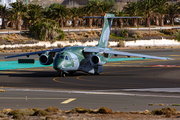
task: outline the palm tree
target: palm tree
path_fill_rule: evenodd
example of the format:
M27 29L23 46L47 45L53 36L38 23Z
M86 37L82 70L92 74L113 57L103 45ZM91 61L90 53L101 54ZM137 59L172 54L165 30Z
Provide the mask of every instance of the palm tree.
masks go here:
M128 4L122 9L126 12L124 13L128 14L130 16L136 16L140 15L140 8L139 4L140 6L139 2L132 2ZM134 18L133 21L133 26L137 27L137 18Z
M65 5L58 4L53 7L55 8L52 8L52 16L55 20L56 18L59 24L61 28L62 26L63 28L63 22L65 18L66 18L68 14L68 10Z
M114 6L114 2L115 4L114 0L108 0L104 1L98 0L89 0L85 7L86 15L91 16L102 15L106 12L111 12L115 9L113 8ZM89 19L89 27L92 27L92 19ZM101 25L103 25L103 19L101 22Z
M71 16L73 20L73 27L77 27L76 26L77 19L79 19L79 11L80 13L79 8L75 7L74 7L70 9Z
M12 28L14 28L14 26L16 18L14 11L10 10L9 9L8 15L9 16L7 16Z
M27 11L27 6L23 5L23 2L14 2L16 3L12 3L9 5L13 8L11 8L14 13L15 13L16 21L16 28L17 30L21 30L21 25L22 15L25 14L23 13Z
M167 3L166 5L167 0L158 0L156 3L156 8L154 9L154 13L156 13L156 17L155 15L156 21L156 25L164 26L164 15L166 14L167 10ZM158 16L160 16L160 22L158 22Z
M29 22L30 26L36 21L39 19L41 19L43 16L42 10L43 10L42 6L40 6L37 4L29 4L28 6L28 10L26 18Z
M153 13L153 11L156 7L157 1L155 0L144 0L140 2L138 2L140 7L140 9L139 9L141 13L142 13L146 20L146 22L145 26L148 27L150 26L150 18Z
M6 6L7 5L4 6L0 5L0 13L2 20L2 29L6 29L5 17L6 18L7 17L9 10Z
M120 17L125 15L125 13L122 9L122 11L118 11L116 12L116 16L119 16ZM123 19L119 19L119 27L122 28L123 26Z
M170 19L170 24L173 25L174 25L174 18L177 17L180 12L180 10L178 4L168 4L167 9L168 9L167 14L169 15Z

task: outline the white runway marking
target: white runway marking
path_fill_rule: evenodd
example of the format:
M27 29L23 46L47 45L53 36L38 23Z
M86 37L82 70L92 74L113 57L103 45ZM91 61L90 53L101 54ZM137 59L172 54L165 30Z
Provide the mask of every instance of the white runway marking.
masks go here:
M146 89L123 89L123 91L139 91L144 92L146 91L151 92L175 92L180 93L180 88L150 88Z
M164 95L157 93L158 94L147 93L143 94L145 93L140 93L140 92L140 91L144 91L148 92L146 91L155 92L180 92L180 88L158 88L142 89L115 89L113 92L113 89L104 91L106 90L104 90L84 91L80 91L64 90L52 90L36 89L17 89L3 88L7 91L18 91L31 92L29 91L34 92L54 92L65 93L69 93L74 94L72 93L81 94L85 94L89 95L87 94L102 95L121 95L128 96L145 97L161 97L176 98L180 98L180 95L168 95L170 94L166 95L164 93ZM128 93L130 91L138 91L139 93ZM69 99L73 99L75 98L71 98Z

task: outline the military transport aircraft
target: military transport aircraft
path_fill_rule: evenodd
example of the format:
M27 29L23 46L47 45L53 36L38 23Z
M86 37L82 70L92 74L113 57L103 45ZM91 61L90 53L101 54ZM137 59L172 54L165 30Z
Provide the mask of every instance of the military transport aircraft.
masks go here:
M114 18L140 18L142 17L117 17L113 14L105 13L104 16L100 17L84 17L87 18L103 18L104 20L104 25L102 30L100 39L98 45L93 47L83 46L77 46L67 47L55 49L45 50L46 51L33 52L22 54L10 56L6 56L5 58L10 58L22 56L26 56L28 57L31 55L38 54L39 56L39 62L43 65L48 65L53 64L53 68L59 73L59 76L65 77L66 74L71 74L77 71L82 71L88 73L97 75L102 72L103 72L103 65L107 63L108 59L113 55L118 56L116 55L120 55L129 56L127 57L133 56L145 58L158 59L167 60L171 58L169 58L159 57L133 53L118 51L113 51L113 49L109 48L107 48L112 22ZM52 58L55 57L54 59Z

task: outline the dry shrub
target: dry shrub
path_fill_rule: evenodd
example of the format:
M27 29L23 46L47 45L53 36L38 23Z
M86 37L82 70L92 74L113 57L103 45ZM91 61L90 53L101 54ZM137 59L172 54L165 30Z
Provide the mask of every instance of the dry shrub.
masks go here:
M112 114L113 112L111 111L113 110L106 107L100 107L98 111L97 112L97 113L106 114Z
M138 38L138 35L137 34L133 34L132 37L136 39Z
M123 40L119 40L119 44L118 42L117 47L125 47L125 44Z
M99 37L101 35L101 31L98 31L96 32Z
M86 32L91 35L94 33L91 31Z
M49 106L46 110L45 108L45 111L50 112L58 112L59 110L59 109L53 106L50 107Z
M140 33L136 33L137 35L137 37L142 38L143 38L143 35Z
M156 115L161 115L161 113L159 109L154 109L156 110L152 110L151 113L151 114Z
M72 113L80 113L85 109L81 107L77 107L73 109L69 112Z
M161 114L166 115L166 117L171 117L172 115L176 115L177 114L177 110L174 108L168 107L166 108L162 108L161 110L157 109L153 110L151 113L151 114L156 115L163 115Z
M70 32L69 34L75 36L73 35L77 35L73 32Z
M63 48L63 45L59 44L56 46L59 48Z
M92 34L96 34L96 33L93 29L91 32Z
M94 111L90 109L85 109L81 107L77 107L73 109L69 112L72 113L94 113Z
M90 38L90 35L89 34L85 34L84 37Z
M4 114L0 113L0 118L3 118L4 116Z
M79 36L83 36L84 35L83 32L78 33Z
M6 114L12 111L11 109L5 109L1 111L3 112L2 113Z
M16 110L18 109L12 110L13 111L9 112L9 116L10 115L14 116L12 117L16 116L20 117L20 115L23 116L29 116L34 114L34 110L33 110L29 108L30 109L24 109Z
M47 114L49 113L44 110L38 110L32 115L35 116L44 116L49 115Z
M165 108L163 108L159 111L163 114L166 115L168 114L175 115L177 114L177 110L174 108L169 107Z

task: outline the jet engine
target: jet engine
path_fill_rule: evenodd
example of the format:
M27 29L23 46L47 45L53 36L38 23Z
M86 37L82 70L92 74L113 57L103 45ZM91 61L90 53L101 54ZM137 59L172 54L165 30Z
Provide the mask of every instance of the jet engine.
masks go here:
M90 60L93 65L93 66L97 66L95 65L100 66L106 64L106 60L103 56L99 55L93 55Z
M42 65L49 65L53 63L53 57L49 56L51 55L42 54L41 56L40 54L39 60Z

